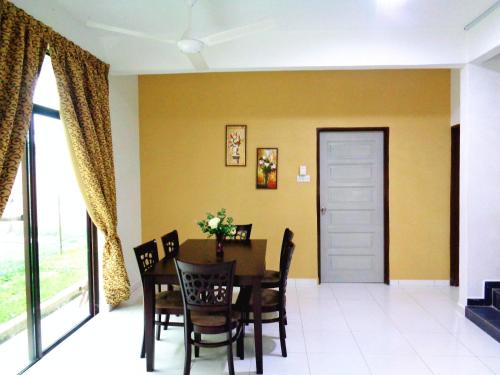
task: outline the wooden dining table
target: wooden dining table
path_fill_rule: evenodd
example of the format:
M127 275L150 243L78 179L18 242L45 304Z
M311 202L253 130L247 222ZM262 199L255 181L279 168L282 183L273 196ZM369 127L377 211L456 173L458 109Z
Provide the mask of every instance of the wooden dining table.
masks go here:
M216 256L216 241L208 239L188 239L180 245L177 259L187 262L201 264L211 264L226 261L236 260L236 265L234 286L251 286L253 291L254 336L257 374L263 374L262 328L261 297L261 281L266 268L265 262L267 241L262 239L243 241L228 241L224 243L224 254L222 258ZM144 294L144 328L147 371L154 371L155 342L154 338L155 284L179 284L173 259L163 258L144 274L143 290Z

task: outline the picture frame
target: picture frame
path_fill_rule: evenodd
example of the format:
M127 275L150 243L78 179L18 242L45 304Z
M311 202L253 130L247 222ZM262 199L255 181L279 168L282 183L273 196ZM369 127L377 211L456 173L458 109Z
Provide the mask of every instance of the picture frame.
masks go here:
M268 189L273 190L277 189L278 185L278 148L257 148L256 165L256 189Z
M225 166L233 166L242 167L246 166L247 152L246 142L247 138L247 125L226 125L225 138Z

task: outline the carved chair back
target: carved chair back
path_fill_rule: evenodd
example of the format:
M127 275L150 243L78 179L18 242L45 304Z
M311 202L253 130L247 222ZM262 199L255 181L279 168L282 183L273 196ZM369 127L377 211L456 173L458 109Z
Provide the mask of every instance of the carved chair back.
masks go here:
M227 312L229 317L231 313L232 296L236 261L227 262L212 264L195 264L183 262L175 259L175 263L183 297L185 311L200 311L208 313L215 312Z
M252 224L246 224L244 225L236 225L236 231L235 235L230 237L229 239L231 240L240 241L246 241L250 240L250 237L252 228Z
M179 239L177 230L168 233L161 237L161 239L164 249L165 253L165 257L169 258L173 258L177 256L179 251Z
M144 273L154 266L159 260L158 254L158 250L156 240L151 240L134 248L134 251L138 265L141 277L142 282L144 282Z

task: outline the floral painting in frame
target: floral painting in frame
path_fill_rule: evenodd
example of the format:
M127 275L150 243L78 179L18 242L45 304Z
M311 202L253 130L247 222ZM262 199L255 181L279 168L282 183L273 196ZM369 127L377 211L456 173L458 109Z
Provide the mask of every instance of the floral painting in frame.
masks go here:
M277 189L278 177L278 148L257 148L257 157L256 186L257 189Z
M225 166L246 166L246 125L226 125L226 154L225 152L226 159Z

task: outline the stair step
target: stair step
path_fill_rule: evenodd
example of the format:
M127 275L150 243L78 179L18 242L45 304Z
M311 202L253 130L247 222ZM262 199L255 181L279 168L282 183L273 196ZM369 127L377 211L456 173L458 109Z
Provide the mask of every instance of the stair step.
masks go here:
M496 309L500 309L500 289L497 288L492 290L492 304Z
M500 342L500 310L494 307L490 306L466 306L465 313L466 317L499 342Z

